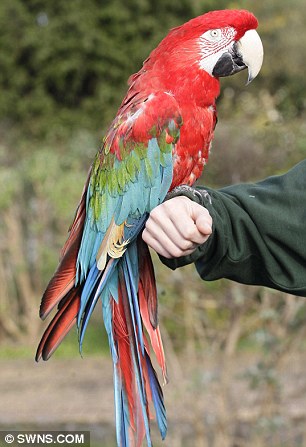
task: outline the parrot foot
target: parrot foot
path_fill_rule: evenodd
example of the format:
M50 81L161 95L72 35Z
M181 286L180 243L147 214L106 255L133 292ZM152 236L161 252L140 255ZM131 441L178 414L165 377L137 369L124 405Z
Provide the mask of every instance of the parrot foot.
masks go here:
M189 186L190 185L179 185L169 192L167 194L165 200L168 200L177 196L184 195L190 198L195 198L197 202L202 203L203 201L203 197L208 200L210 204L212 203L210 194L205 190L201 190L201 192L194 188Z

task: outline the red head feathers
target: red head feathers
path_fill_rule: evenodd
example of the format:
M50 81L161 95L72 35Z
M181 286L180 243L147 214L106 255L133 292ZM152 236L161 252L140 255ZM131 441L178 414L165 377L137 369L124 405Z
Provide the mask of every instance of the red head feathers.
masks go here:
M247 10L219 10L209 12L193 19L182 25L171 30L149 57L144 63L144 68L138 73L140 74L148 70L157 70L161 74L162 69L166 79L168 74L181 69L188 69L196 64L215 77L227 76L248 67L252 72L251 76L252 80L258 73L262 63L263 53L261 42L255 30L258 26L258 22L255 16ZM228 67L223 71L219 69L214 75L213 70L216 61L216 56L221 54L222 49L224 52L236 53L232 55L239 63L234 64L231 71ZM250 30L252 37L246 46L253 48L252 61L243 61L243 48L238 49L230 47L243 38ZM202 61L211 55L215 56L208 63ZM255 69L250 69L251 64L256 64ZM184 75L188 77L188 70ZM170 78L174 79L172 73Z

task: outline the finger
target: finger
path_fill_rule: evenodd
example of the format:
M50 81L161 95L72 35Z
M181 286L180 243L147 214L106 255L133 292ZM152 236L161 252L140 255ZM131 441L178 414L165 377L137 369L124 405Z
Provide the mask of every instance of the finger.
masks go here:
M178 244L181 248L190 249L192 248L192 245L197 246L205 242L207 236L211 234L211 229L209 225L205 221L201 223L201 231L199 231L197 224L194 220L190 218L189 220L185 219L182 223L177 224L176 228L175 239L173 237L173 241ZM174 227L177 223L173 222ZM182 244L179 243L179 240L181 240ZM188 241L190 245L186 245Z
M181 229L180 219L175 218L174 214L171 212L169 216L164 210L168 211L165 207L159 209L159 212L151 212L150 217L146 223L146 229L150 232L151 236L157 240L159 240L162 245L165 246L168 251L173 253L176 247L180 248L182 251L192 249L193 243L188 236L191 231L187 232L187 237ZM184 222L184 226L188 229L189 227L193 228L195 226L192 220L188 216L188 224L185 217Z
M161 255L167 257L178 257L187 255L191 253L201 244L205 242L211 233L211 226L212 220L207 210L198 204L191 201L185 197L177 197L166 202L155 208L150 214L143 237L146 243Z
M212 219L207 210L207 215L202 215L198 216L195 223L198 231L200 233L203 235L207 236L211 235L212 231Z
M147 229L143 229L142 237L145 243L160 255L166 258L170 258L172 257L171 255L159 241L153 237Z
M191 205L191 216L193 219L197 229L198 233L202 234L205 236L210 235L212 232L212 219L208 210L202 206L196 203L192 202Z
M183 256L187 253L192 252L196 247L192 242L183 238L175 229L171 222L169 224L174 231L169 236L169 226L166 233L163 229L155 225L155 224L151 219L150 223L149 220L143 233L143 238L148 245L160 254L167 257L178 257Z

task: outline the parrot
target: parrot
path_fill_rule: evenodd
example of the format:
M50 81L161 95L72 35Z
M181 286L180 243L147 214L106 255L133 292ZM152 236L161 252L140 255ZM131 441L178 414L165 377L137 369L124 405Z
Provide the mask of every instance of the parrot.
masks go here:
M246 10L227 9L207 12L171 30L147 58L138 72L129 78L127 93L107 131L90 169L68 236L61 253L59 264L43 295L40 306L40 317L44 320L55 307L57 311L43 334L36 353L36 360L48 360L70 330L76 325L81 352L87 326L96 304L100 302L113 365L114 399L117 447L141 446L146 439L147 447L152 446L150 422L155 417L162 440L167 436L167 419L162 387L151 358L153 349L165 385L168 381L165 355L158 320L157 288L151 255L141 235L150 212L165 200L168 193L183 185L191 187L200 176L208 159L217 119L216 100L220 93L220 78L248 69L248 84L258 75L263 62L263 44L257 32L258 21L252 13Z

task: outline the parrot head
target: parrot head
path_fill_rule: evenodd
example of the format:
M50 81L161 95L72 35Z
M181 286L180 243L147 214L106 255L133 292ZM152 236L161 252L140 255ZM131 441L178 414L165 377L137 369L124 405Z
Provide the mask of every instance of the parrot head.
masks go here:
M247 68L248 70L248 84L257 76L261 68L263 60L263 46L260 38L255 29L258 24L257 20L250 12L243 10L230 10L228 11L216 11L206 14L206 20L210 25L209 29L203 32L199 38L202 55L200 62L200 66L211 75L215 77L225 77L236 73ZM219 18L224 17L216 29L214 26L214 17Z
M261 40L256 30L259 23L253 14L245 10L216 10L199 16L172 30L152 53L149 59L144 64L148 66L160 64L167 73L168 78L173 77L174 72L179 70L187 72L196 69L200 72L208 74L212 78L218 78L232 75L244 69L248 70L248 84L256 77L260 70L263 60L263 48Z

